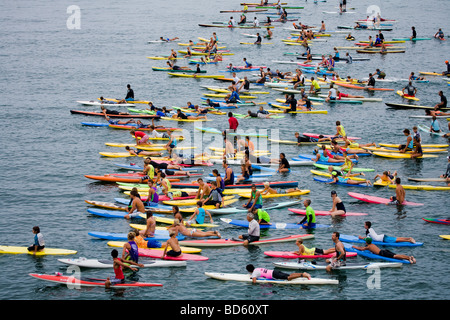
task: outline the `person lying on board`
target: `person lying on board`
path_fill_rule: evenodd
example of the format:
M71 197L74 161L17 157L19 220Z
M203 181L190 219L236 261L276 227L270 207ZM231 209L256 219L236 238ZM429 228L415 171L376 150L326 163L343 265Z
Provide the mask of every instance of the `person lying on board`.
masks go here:
M220 233L216 230L208 231L202 231L198 230L195 228L187 228L183 225L180 223L178 219L174 219L174 226L170 230L181 233L182 234L189 237L210 237L210 236L214 237L221 238L221 237Z
M252 283L255 284L258 278L263 278L269 280L285 280L290 281L294 279L302 277L306 278L310 280L311 276L306 272L300 273L293 273L289 274L278 270L271 270L263 268L255 268L252 264L246 265L246 270L251 274L250 279L252 279Z
M121 112L114 110L112 110L105 108L103 105L99 107L101 107L101 112L105 115L129 115L129 113L125 112Z
M364 239L366 243L366 247L362 247L352 246L352 248L362 251L368 250L369 251L377 255L383 256L383 257L402 260L406 260L410 262L412 264L416 263L416 259L412 256L405 255L401 254L397 254L390 251L386 249L381 249L376 246L376 245L372 244L372 238L368 237Z
M116 120L112 120L105 112L104 114L105 118L110 124L117 125L126 125L131 123L135 123L136 122L132 119L126 121Z
M161 152L149 151L139 149L135 149L128 147L130 146L125 146L125 149L131 154L129 155L138 156L143 156L141 155L148 156L161 156L162 154Z

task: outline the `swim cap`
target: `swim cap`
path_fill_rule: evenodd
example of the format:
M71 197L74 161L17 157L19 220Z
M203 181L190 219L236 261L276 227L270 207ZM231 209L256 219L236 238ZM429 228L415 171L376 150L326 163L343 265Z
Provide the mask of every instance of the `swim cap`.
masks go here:
M371 244L372 242L372 238L368 237L367 237L364 239L367 244Z
M331 193L331 195L333 195L337 194L335 190L332 190Z
M445 61L446 65L449 61L447 60Z

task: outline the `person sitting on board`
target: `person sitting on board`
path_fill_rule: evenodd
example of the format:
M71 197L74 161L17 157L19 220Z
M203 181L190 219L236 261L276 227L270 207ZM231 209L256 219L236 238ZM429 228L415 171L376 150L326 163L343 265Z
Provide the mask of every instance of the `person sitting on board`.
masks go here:
M241 18L240 16L240 20L238 24L239 25L244 25L246 22L246 17L245 13L242 13Z
M205 205L211 205L215 206L216 209L220 208L224 206L224 198L221 192L221 189L219 189L216 181L212 181L211 184L211 190L209 194L205 199L201 200L201 202Z
M133 232L129 232L127 236L127 238L128 242L125 242L123 246L122 253L122 260L125 261L132 261L136 263L140 262L139 261L138 246L136 242L135 241L135 233Z
M257 35L257 39L254 44L260 45L262 41L262 39L259 33L255 34ZM256 17L255 18L256 20Z
M228 164L226 160L223 160L222 166L225 170L224 183L225 186L230 185L234 185L234 173L232 169Z
M332 235L332 241L334 242L335 246L335 256L326 261L330 263L326 266L326 271L329 272L334 268L347 265L346 264L346 252L345 248L343 244L340 240L339 238L340 236L339 232L333 232Z
M34 235L34 241L33 245L30 246L26 249L30 252L33 252L33 255L37 254L36 253L41 251L45 249L45 242L44 237L40 231L40 227L38 226L34 226L32 229L32 231Z
M296 245L298 246L298 251L295 251L292 253L302 256L327 255L335 252L335 248L325 249L326 250L319 248L312 247L314 248L308 248L304 246L302 238L298 238L296 241ZM303 257L299 257L299 262L305 260L301 258Z
M442 71L442 75L444 75L449 76L450 74L450 65L448 60L446 60L445 63L447 67L447 70L443 72Z
M444 109L447 108L447 99L445 95L444 96L443 91L439 91L439 95L441 98L441 102L437 104L434 106L434 110Z
M437 118L434 114L434 116L432 116L432 120L430 126L430 132L437 133L441 133L442 131L441 132L439 121L438 123Z
M355 40L355 37L351 35L351 34L350 32L346 38L346 40L350 40L351 41Z
M404 135L407 137L406 144L404 144L400 145L398 149L399 149L400 153L405 153L408 151L412 151L414 142L409 129L405 128L403 131Z
M263 203L262 198L261 191L257 191L256 186L257 185L253 184L251 186L251 195L247 203L241 206L250 210L247 211L252 212L254 207L258 209L263 207Z
M414 139L414 149L411 153L410 157L413 159L414 158L421 157L423 156L423 152L420 141L420 137L415 136Z
M190 226L192 224L204 224L205 216L208 215L210 219L210 223L212 224L214 223L213 219L211 215L208 211L203 208L203 201L199 200L201 201L197 201L197 207L194 212L192 216L190 217L186 223L186 225Z
M411 27L412 31L412 36L408 39L412 40L418 37L417 36L416 30L414 26Z
M368 237L372 239L374 241L392 243L405 242L409 242L413 244L417 242L411 237L396 237L388 236L385 234L377 234L373 228L372 229L372 225L371 221L366 221L364 224L365 232L365 236L358 236L359 239L362 240Z
M162 255L162 259L165 259L166 256L171 257L178 257L182 255L182 251L179 244L177 237L176 237L178 232L174 230L169 230L169 237L171 237L167 240L167 244L165 248ZM172 249L168 250L169 246Z
M253 208L252 212L254 216L259 224L271 225L270 221L270 217L266 210L261 209Z
M285 153L280 153L279 166L277 173L286 173L291 172L289 161L286 158Z
M392 175L390 172L391 171L383 171L383 173L381 174L377 174L374 178L373 180L376 181L378 177L382 182L386 182L390 184L394 184L394 181L393 181L397 175L397 174L396 170Z
M278 270L271 270L263 268L255 268L252 264L246 265L246 270L251 274L250 279L252 279L252 283L255 284L258 278L263 278L269 280L285 280L290 281L294 279L302 277L306 278L309 280L311 279L311 275L305 272L299 273L293 273L289 274Z
M145 213L145 207L143 203L137 190L131 190L130 193L131 202L131 206L128 206L126 209L127 213L124 217L127 219L138 217L140 213Z
M154 237L156 229L156 220L154 216L153 217L153 212L149 210L146 210L146 225L145 229L139 231L140 236L141 236L144 238L149 238Z
M135 272L137 271L137 268L130 266L132 265L136 265L140 267L144 267L144 265L140 263L136 263L133 261L125 261L121 258L118 257L118 251L114 248L111 253L111 257L113 258L113 264L114 276L108 277L107 278L105 282L105 288L109 288L114 285L117 284L121 284L125 283L125 277L123 273L123 268L126 268L131 270Z
M336 191L332 189L331 193L332 203L332 208L328 211L331 213L332 217L340 215L345 215L346 213L346 209L343 202L338 196Z
M134 101L134 92L132 88L131 90L131 85L129 84L127 84L127 93L125 98L123 99L116 99L119 100L118 103L118 104L127 103L131 101Z
M249 212L246 217L247 221L249 222L248 231L246 234L239 235L238 238L244 240L243 243L244 246L248 246L248 244L252 242L259 241L260 237L260 227L258 223L254 218L254 215L250 212Z
M304 218L297 224L301 225L305 229L314 229L316 226L316 218L315 213L311 206L311 200L309 199L305 199L303 203L306 209L306 213Z
M411 81L409 81L409 82L402 90L402 94L406 97L415 97L415 96L417 92L417 88L413 86ZM407 93L404 92L406 91Z
M445 42L445 39L446 41L445 36L441 28L440 27L436 33L435 33L434 37L440 40L444 40Z
M146 249L149 248L161 248L166 246L166 242L164 242L162 243L154 239L149 239L147 240L142 237L139 230L135 229L134 231L135 237L135 241L139 249L140 248Z
M352 248L362 251L368 250L369 251L377 255L388 258L393 259L406 260L410 262L412 264L416 263L416 259L412 256L405 255L401 254L397 254L390 251L386 249L381 249L372 243L372 238L368 237L364 239L366 243L366 247L362 247L352 246Z

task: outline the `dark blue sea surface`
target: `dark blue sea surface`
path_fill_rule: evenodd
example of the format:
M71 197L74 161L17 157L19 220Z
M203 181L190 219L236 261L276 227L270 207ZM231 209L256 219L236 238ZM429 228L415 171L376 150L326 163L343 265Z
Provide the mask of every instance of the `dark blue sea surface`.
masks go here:
M152 71L151 66L165 66L165 60L149 60L147 56L168 55L171 49L185 49L175 43L146 43L161 37L179 37L181 42L196 41L198 37L210 38L215 31L219 39L235 55L225 56L222 63L202 67L210 74L221 74L227 64L241 65L244 57L255 65L263 65L283 71L294 71L295 65L277 64L273 60L296 60L283 53L303 51L300 47L284 45L280 40L290 36L291 22L274 24L272 45L252 46L238 43L255 41L242 33L256 34L256 29L201 28L197 24L238 19L239 13L218 13L222 10L241 8L238 1L144 1L116 2L100 1L2 1L0 21L0 70L2 125L0 163L1 193L0 245L29 246L33 241L32 226L39 225L49 247L78 250L76 257L108 259L112 248L103 241L88 236L89 231L127 232L131 230L126 220L98 218L87 213L85 199L112 202L115 197L124 197L116 185L85 179L84 174L100 175L120 171L113 163L141 163L142 158L110 159L99 156L100 151L126 151L105 146L105 142L133 142L126 130L81 126L82 121L105 122L104 118L72 115L69 110L100 110L78 104L76 100L92 100L102 96L112 98L125 98L127 83L134 89L136 99L150 100L157 106L185 106L188 101L200 105L204 93L209 92L199 85L224 85L217 80L173 78L162 72ZM315 210L330 210L331 204L330 191L335 189L349 211L369 213L365 216L340 218L318 217L318 222L333 227L314 231L315 239L304 241L307 247L330 248L332 231L353 235L364 235L364 221L370 220L377 232L393 236L411 236L425 245L417 248L391 248L394 252L415 256L418 264L381 270L379 287L372 289L368 283L373 274L360 269L336 272L311 271L312 276L339 280L339 285L297 286L257 285L208 279L203 272L222 272L245 273L246 264L270 268L277 259L265 256L263 252L296 250L295 243L270 244L258 247L204 248L201 254L210 258L204 262L189 262L185 268L143 269L136 274L139 281L162 283L162 288L126 290L121 296L102 288L76 290L31 278L28 273L64 273L68 267L57 261L58 256L0 255L0 300L155 300L163 298L170 300L418 300L439 300L448 298L449 284L441 278L448 273L450 242L438 236L450 233L448 226L423 222L422 217L449 218L449 197L446 191L406 191L407 200L426 204L418 207L398 207L364 203L348 196L347 192L358 192L387 198L394 194L394 189L333 186L314 181L310 166L293 167L292 173L269 178L273 180L297 180L300 188L312 191L305 197L310 199ZM383 102L366 102L362 105L342 104L316 106L329 111L327 115L288 115L282 119L239 119L241 129L265 130L281 139L294 139L294 132L335 134L335 121L341 121L349 136L361 137L361 143L404 143L402 130L420 124L429 124L429 120L408 117L425 113L420 110L398 110L387 108L384 102L407 103L394 92L363 92L342 88L343 92L383 98ZM328 30L337 30L337 26L353 26L355 20L366 18L368 6L379 5L382 17L395 20L392 31L383 32L386 39L411 36L411 26L416 26L418 37L432 37L439 28L449 34L447 1L437 0L424 5L419 1L365 1L348 1L348 7L355 7L354 14L327 14L322 11L338 11L338 1L318 2L298 1L289 5L304 5L305 10L287 10L305 24L318 26L324 20ZM386 72L387 78L404 79L412 72L427 71L442 72L448 59L449 41L432 40L397 44L406 50L404 54L369 55L370 61L337 65L340 76L366 77L378 68ZM446 171L447 161L445 153L435 158L419 160L391 160L379 157L361 157L358 166L376 170L365 174L369 179L386 170L397 171L404 184L416 184L406 177L438 177ZM438 91L449 93L447 82L436 76L428 78L431 83L417 84L420 105L434 106L439 101ZM191 142L207 151L209 146L221 146L221 136L205 134L201 144L193 127L199 124L160 120L160 124L184 129L191 134ZM333 54L333 46L354 46L353 42L344 40L346 34L338 33L311 46L312 53ZM312 154L313 146L280 145L279 149L289 160L301 153ZM269 212L273 222L299 222L302 217L293 214L285 208ZM80 29L69 29L66 22L71 15L66 8L76 4L81 10ZM226 224L214 217L222 235L227 238L238 236L247 230ZM213 115L202 125L222 129L228 128L227 116ZM255 101L273 102L284 95L266 87L251 87L271 93L259 96ZM263 234L270 237L297 234L298 230L265 230ZM83 276L104 277L112 275L112 270L93 270L83 270ZM449 143L446 139L422 133L423 144ZM357 41L365 40L376 32L351 30ZM407 82L395 82L378 85L401 91ZM265 14L247 13L248 20L265 20ZM438 119L444 131L448 132L446 119ZM243 214L230 214L226 218L245 219ZM252 107L236 110L241 114L258 107ZM350 51L354 57L367 56ZM354 261L369 261L358 256ZM178 61L180 67L188 64L184 61ZM264 202L286 201L281 198ZM260 145L268 144L266 140L259 140ZM213 168L205 168L206 176Z

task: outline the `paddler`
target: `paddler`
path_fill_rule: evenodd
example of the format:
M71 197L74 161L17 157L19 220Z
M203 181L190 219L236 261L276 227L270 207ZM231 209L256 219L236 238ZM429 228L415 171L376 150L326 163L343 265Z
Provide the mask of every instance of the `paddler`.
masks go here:
M303 277L310 280L311 278L310 274L306 273L307 272L289 274L278 270L271 270L264 268L255 268L252 264L246 265L246 270L251 274L250 279L252 279L252 283L255 284L257 279L262 278L269 280L277 279L278 280L285 280L290 281L294 279Z
M321 90L320 86L317 80L314 79L314 77L311 77L311 84L309 92L311 93L318 94Z
M247 247L250 242L259 241L260 237L260 227L257 221L255 220L254 219L254 215L250 212L249 212L246 217L248 222L249 222L248 231L246 234L239 235L239 237L237 238L244 240L242 244Z
M395 190L396 194L395 196L391 196L390 198L390 202L385 204L391 204L402 205L402 204L405 200L405 191L402 185L401 184L401 180L398 176L395 180L396 188Z
M37 254L36 253L41 251L44 250L45 246L45 241L43 236L41 232L40 231L40 227L38 226L34 226L32 229L32 231L34 235L34 243L27 249L29 252L33 252L33 255Z
M405 255L401 254L396 254L386 249L379 249L376 245L372 244L372 238L368 237L364 239L366 243L366 247L362 247L352 246L352 248L362 251L368 250L369 251L377 255L388 258L393 259L406 260L410 262L412 264L416 263L416 259L412 256Z
M130 193L131 202L131 206L126 208L127 213L124 217L127 219L133 218L139 216L139 214L144 213L145 213L145 207L143 203L137 190L131 190Z
M247 211L252 212L254 208L260 209L261 207L262 209L263 203L262 198L261 191L257 191L256 186L255 184L252 184L251 189L251 195L247 203L242 205L245 208L250 209Z
M402 89L402 93L404 96L411 97L415 97L415 96L417 92L417 88L413 86L411 81L409 81L409 83ZM406 91L407 93L404 92Z
M136 242L135 241L135 233L133 232L129 232L127 236L127 238L128 242L127 242L123 245L122 256L122 261L128 261L126 262L132 261L136 263L140 262L139 261L138 246Z
M234 173L231 167L228 165L226 160L223 160L223 161L222 165L225 170L224 184L225 186L234 184Z
M339 232L333 232L332 237L332 241L334 242L335 246L335 253L336 251L335 257L329 259L329 266L328 264L325 271L330 272L333 268L343 266L347 265L346 264L346 251L343 244L340 240L339 238L340 236Z
M111 286L112 285L125 283L125 279L122 268L127 268L133 271L137 271L137 269L129 265L136 265L140 267L144 267L144 265L139 263L135 263L134 261L124 261L120 258L118 256L118 251L114 248L111 253L111 255L113 259L113 264L114 276L106 278L105 285L106 288L110 288Z
M303 256L308 255L308 256L321 255L327 255L335 252L335 248L332 248L324 250L323 249L312 247L314 248L308 248L304 246L302 238L298 238L296 241L296 245L298 246L299 250L292 253ZM299 260L302 260L302 257L300 257Z
M442 101L434 106L434 110L438 110L442 108L442 109L447 108L447 99L446 97L443 93L443 91L439 91L439 95Z
M407 151L412 151L413 149L413 139L410 133L410 130L406 128L403 131L404 135L407 137L406 144L400 145L399 147L400 153L404 153Z
M256 219L260 225L263 224L267 225L271 225L270 221L270 217L266 210L261 209L253 208L252 212L253 214L257 219Z
M300 226L301 224L304 229L311 229L316 227L316 218L315 213L311 206L311 200L309 199L305 199L303 203L306 209L306 214L304 218L298 223Z

